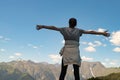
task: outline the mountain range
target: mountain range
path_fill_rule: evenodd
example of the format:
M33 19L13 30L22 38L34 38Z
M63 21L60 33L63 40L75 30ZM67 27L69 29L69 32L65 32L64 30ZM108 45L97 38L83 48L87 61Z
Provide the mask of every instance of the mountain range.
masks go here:
M3 62L0 63L0 80L59 80L60 71L61 65L59 64L50 64L46 62L35 63L35 62L28 60L29 61L21 60L19 61ZM82 79L80 80L85 80L89 78L94 77L105 76L111 73L116 73L120 72L120 68L107 68L99 62L89 62L83 61L80 68L80 75ZM74 80L73 68L71 64L68 68L66 76L66 79L64 80Z

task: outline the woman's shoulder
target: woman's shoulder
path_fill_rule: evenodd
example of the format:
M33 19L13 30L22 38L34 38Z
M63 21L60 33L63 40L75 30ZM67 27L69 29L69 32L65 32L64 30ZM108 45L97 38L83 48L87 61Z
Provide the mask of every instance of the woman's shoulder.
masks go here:
M84 29L78 28L74 28L78 30L82 30Z
M72 28L67 27L62 27L59 29L63 30L67 30ZM73 28L74 30L85 31L83 29L75 27L76 28Z
M59 29L63 30L68 29L68 27L62 27Z

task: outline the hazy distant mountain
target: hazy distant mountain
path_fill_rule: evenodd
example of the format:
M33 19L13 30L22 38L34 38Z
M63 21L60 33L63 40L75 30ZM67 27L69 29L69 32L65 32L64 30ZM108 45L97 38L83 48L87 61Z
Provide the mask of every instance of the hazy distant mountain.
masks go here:
M35 63L31 61L14 61L10 62L4 63L0 63L0 80L58 80L60 73L60 69L61 65L59 64L49 64L45 62L44 64L44 62L40 63ZM107 75L114 72L120 72L120 69L110 68L106 68L99 62L82 62L80 73L81 73L81 77L86 79L92 77L102 76ZM73 71L73 69L71 65L70 67L69 65L68 70L66 77L66 80L74 80Z
M103 75L101 74L104 73L106 69L100 62L83 62L81 66L81 69L82 77L87 78L99 76Z
M9 63L0 63L0 80L34 80L34 78L30 75L28 74L30 73L23 73L20 71L18 70L20 69L14 68L10 65L7 64Z

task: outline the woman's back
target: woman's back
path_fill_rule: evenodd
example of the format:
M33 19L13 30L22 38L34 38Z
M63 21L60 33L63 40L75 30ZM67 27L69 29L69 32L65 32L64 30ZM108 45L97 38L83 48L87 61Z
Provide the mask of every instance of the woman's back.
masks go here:
M71 40L78 41L79 43L79 38L82 34L82 31L84 31L77 28L75 28L63 27L65 28L61 28L60 31L63 36L65 40Z

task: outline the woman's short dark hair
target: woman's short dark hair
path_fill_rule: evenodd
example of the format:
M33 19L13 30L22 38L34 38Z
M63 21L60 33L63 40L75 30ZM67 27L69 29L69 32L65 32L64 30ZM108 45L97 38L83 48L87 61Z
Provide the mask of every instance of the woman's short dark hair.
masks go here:
M69 27L70 27L74 28L77 24L77 20L74 18L70 18L69 21Z

